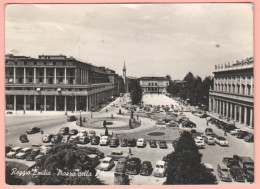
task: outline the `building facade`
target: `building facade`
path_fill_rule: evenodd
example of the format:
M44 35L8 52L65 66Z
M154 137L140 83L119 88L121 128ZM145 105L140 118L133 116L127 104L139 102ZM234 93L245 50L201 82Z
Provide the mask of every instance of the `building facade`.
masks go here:
M139 78L140 85L143 93L166 93L166 90L169 84L169 80L167 78L163 77L143 77Z
M118 75L112 70L106 70L106 68L94 66L77 60L72 57L68 58L63 55L59 55L55 56L51 55L39 55L38 58L34 58L23 56L15 56L10 54L5 56L5 78L6 110L16 110L67 111L88 111L98 107L102 101L114 95L118 95Z
M214 89L211 89L209 93L209 111L219 115L230 120L236 121L238 123L245 126L254 127L254 84L253 65L254 61L252 57L245 60L238 61L230 66L229 64L224 66L215 66L214 77Z

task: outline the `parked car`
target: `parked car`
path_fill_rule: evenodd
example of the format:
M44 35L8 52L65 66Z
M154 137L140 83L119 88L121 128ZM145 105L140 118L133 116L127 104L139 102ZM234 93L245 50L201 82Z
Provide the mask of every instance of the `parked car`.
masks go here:
M205 135L207 136L212 134L213 133L214 133L212 128L206 128L204 132Z
M127 141L128 147L135 147L136 145L136 140L134 139L128 139Z
M90 154L89 156L88 154L90 165L93 165L91 166L96 167L100 162L100 157L99 159L98 155L94 154Z
M168 127L179 127L178 123L174 121L171 121L165 125Z
M61 143L68 143L69 140L71 136L69 135L64 135L61 141Z
M55 134L51 140L51 142L55 144L60 143L63 138L64 137L60 134L56 134L56 136Z
M40 132L42 130L38 127L31 127L33 128L29 128L26 132L28 134L32 134Z
M109 146L112 147L118 147L119 145L119 141L117 137L112 137L110 141L110 142Z
M238 132L237 137L237 138L242 139L248 135L249 133L249 132L241 130L241 131Z
M21 143L25 143L29 142L29 141L26 134L23 134L19 136L19 141L20 139Z
M215 176L216 176L216 175L214 171L213 165L208 163L204 163L205 168L206 166L206 171L210 173Z
M19 153L17 153L15 157L18 159L25 159L26 157L32 150L31 148L24 148L20 150Z
M190 121L185 121L181 123L182 127L185 128L196 128L196 124Z
M230 131L231 136L232 135L236 135L242 130L239 128L236 129Z
M70 137L68 143L79 144L80 143L79 140L79 136L74 135Z
M155 167L154 176L157 177L165 177L166 173L166 168L167 166L165 161L160 160L158 161L157 162Z
M39 162L41 159L45 154L41 153L37 155L34 160L35 162Z
M166 141L164 140L159 140L158 143L160 149L164 149L168 148L167 145Z
M215 145L215 140L210 136L205 136L204 139L205 143L207 143L209 145Z
M221 181L232 182L232 179L228 170L227 166L226 166L223 164L219 164L218 163L217 168L218 175L221 180Z
M204 139L202 137L198 136L194 139L195 141L195 145L199 148L204 148L205 146Z
M109 145L110 141L110 137L108 136L102 136L100 139L100 146L105 146Z
M220 145L221 146L229 146L229 145L228 141L223 137L219 136L214 139L216 143Z
M79 130L77 136L81 137L82 136L88 136L88 132L85 130Z
M88 136L80 136L79 139L79 143L82 144L86 144L90 142L90 138L89 140Z
M251 133L249 133L245 138L244 136L244 141L249 142L254 142L254 135Z
M68 135L70 130L69 131L69 127L64 127L60 129L58 133L59 134L64 135Z
M119 158L115 169L116 172L123 172L123 174L126 170L126 167L127 159L125 158Z
M54 145L50 144L45 145L41 146L40 151L42 154L48 154L49 150L52 148L53 148Z
M149 141L149 144L152 149L153 148L157 148L157 144L156 140L152 139Z
M243 171L245 179L249 182L253 182L254 180L254 161L249 157L243 156L233 155L233 158L236 163L240 166Z
M128 145L128 140L126 139L122 139L121 142L121 147L127 147Z
M227 124L226 123L225 128L228 133L233 130L238 129L234 124Z
M12 147L10 146L5 146L5 154L9 153L11 151Z
M70 129L69 135L77 135L78 134L78 130L76 129L72 129L71 131Z
M144 138L139 138L137 141L136 146L139 147L143 147L143 149L146 145L146 142Z
M54 134L46 133L43 137L43 138L42 142L44 143L48 143L52 141L51 140L54 136Z
M42 144L38 143L33 143L35 144L31 144L31 149L40 149L42 146Z
M153 169L152 165L150 161L143 161L143 163L141 165L140 175L149 176L150 176L153 170Z
M23 147L14 147L10 150L11 151L7 153L6 156L8 158L15 158L16 154L18 154L22 148Z
M245 179L243 175L242 169L237 165L232 165L234 166L231 166L229 170L230 174L234 180L234 181L239 182L245 182Z
M126 167L126 173L130 175L135 175L139 174L141 167L141 160L139 158L133 157L129 159L128 159Z
M91 139L91 145L99 145L100 141L100 137L98 136L93 136Z
M72 115L73 116L68 116L67 121L72 122L72 121L76 121L77 119L77 117Z
M116 161L120 158L124 158L128 159L129 157L130 156L126 153L123 153L123 151L118 150L114 150L108 154L107 157L111 157L114 161Z
M26 161L34 161L36 156L40 153L40 149L33 149L26 157Z
M88 134L88 136L90 139L95 136L96 136L96 132L92 130L90 130Z
M101 162L100 166L100 170L107 171L111 169L115 164L114 165L114 160L110 157L105 157Z
M204 113L198 117L202 118L207 118L209 116L205 113Z
M156 121L156 125L165 125L165 122L164 121L159 119L159 120Z
M233 157L223 157L222 159L222 163L228 167L229 168L234 165L238 165L239 164L235 161L234 161Z

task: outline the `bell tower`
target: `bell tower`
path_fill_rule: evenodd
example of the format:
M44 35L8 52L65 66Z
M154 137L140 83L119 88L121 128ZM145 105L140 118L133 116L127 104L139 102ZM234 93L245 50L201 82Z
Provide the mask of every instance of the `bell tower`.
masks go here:
M125 89L126 93L128 93L128 84L127 80L126 71L125 61L124 59L123 73L123 81L124 79Z

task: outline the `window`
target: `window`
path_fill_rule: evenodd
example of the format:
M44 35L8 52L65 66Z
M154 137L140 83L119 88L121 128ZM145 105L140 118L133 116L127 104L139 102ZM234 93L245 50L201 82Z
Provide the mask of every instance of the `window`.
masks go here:
M249 95L251 95L251 85L248 84L247 86L248 94Z
M242 85L242 95L245 95L245 85Z
M157 83L155 83L155 86L157 86Z
M233 83L232 87L233 89L233 93L235 93L235 85Z
M150 83L147 84L150 86Z
M240 85L238 83L237 88L237 94L240 94Z

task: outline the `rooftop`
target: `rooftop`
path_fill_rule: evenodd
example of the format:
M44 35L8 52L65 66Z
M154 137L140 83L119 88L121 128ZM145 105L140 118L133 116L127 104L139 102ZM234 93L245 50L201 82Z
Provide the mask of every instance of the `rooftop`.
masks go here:
M167 78L163 77L157 77L151 76L153 77L142 77L138 79L140 80L169 80Z

